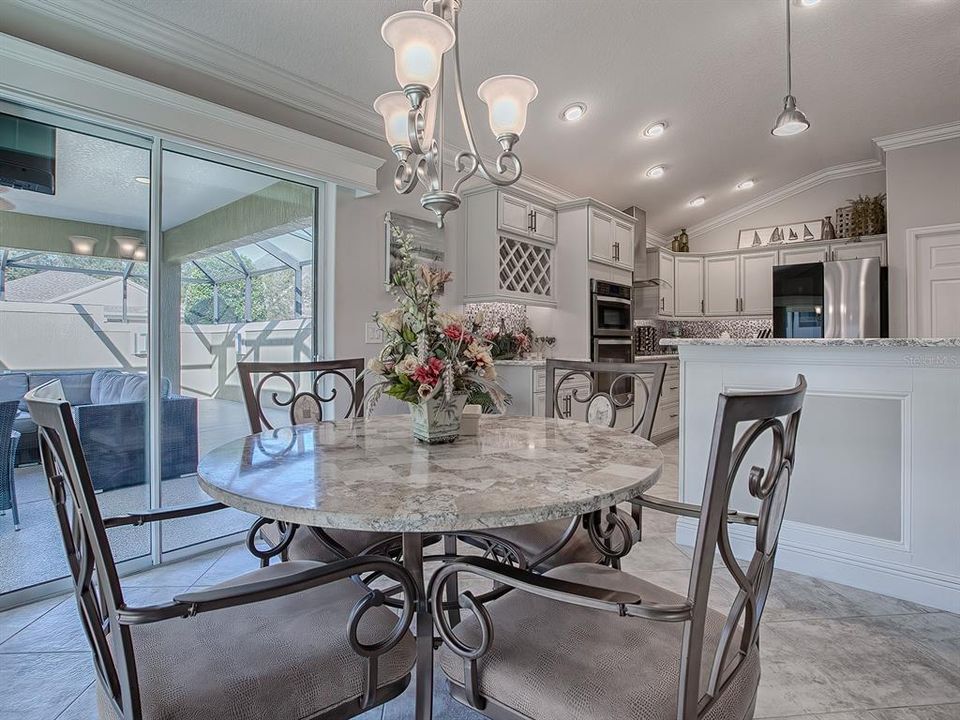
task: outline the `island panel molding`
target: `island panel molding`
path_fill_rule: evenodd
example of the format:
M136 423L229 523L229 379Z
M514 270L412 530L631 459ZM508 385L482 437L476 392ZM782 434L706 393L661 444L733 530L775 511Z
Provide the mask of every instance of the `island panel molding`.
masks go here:
M664 340L679 347L681 368L681 402L680 495L683 502L700 502L717 395L725 390L786 388L801 371L810 385L798 439L796 470L791 483L791 498L779 545L779 564L786 569L960 613L960 526L956 515L960 502L960 485L956 481L956 432L960 419L960 338L898 338L857 340L691 339ZM748 557L753 541L750 529L731 529L734 551ZM695 538L696 524L683 519L677 524L677 541L688 546Z

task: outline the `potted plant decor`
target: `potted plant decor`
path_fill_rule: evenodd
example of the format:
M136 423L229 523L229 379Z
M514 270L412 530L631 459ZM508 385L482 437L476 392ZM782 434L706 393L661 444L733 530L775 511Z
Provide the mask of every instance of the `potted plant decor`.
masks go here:
M503 409L506 394L495 381L496 373L488 342L470 332L462 315L440 311L437 297L443 285L451 280L452 272L417 264L412 257L411 237L398 234L397 262L389 290L397 300L397 308L373 316L384 334L384 345L378 356L368 363L368 372L380 376L381 382L371 391L370 406L384 393L410 404L414 438L431 444L451 442L458 437L463 408L468 396L486 395L496 407Z
M886 225L885 194L879 194L875 197L860 195L855 199L847 200L850 204L850 236L856 238L885 233Z

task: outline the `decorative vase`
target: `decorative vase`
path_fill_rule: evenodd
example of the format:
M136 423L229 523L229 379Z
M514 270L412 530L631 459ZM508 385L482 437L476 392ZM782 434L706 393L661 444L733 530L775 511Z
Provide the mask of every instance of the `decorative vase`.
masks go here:
M680 237L681 236L677 235L673 237L671 244L671 251L677 253L675 252L680 252L681 245L680 242Z
M453 442L459 436L464 406L468 397L467 393L454 393L448 402L442 391L435 396L419 403L411 405L411 417L413 434L416 439L429 444L436 444Z
M825 216L824 218L821 236L821 240L831 240L836 239L836 232L831 216Z
M681 228L681 231L679 236L680 252L689 252L689 238L685 228Z

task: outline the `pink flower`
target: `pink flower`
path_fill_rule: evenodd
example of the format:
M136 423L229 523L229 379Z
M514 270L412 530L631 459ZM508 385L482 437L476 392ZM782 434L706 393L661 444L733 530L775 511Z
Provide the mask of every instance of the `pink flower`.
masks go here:
M483 335L484 339L489 341L493 340L498 337L499 333L498 330L487 330Z
M444 368L443 362L438 358L434 356L428 359L426 363L416 368L410 377L415 381L424 385L435 386Z
M467 334L459 324L450 324L443 328L443 334L447 337L453 340L462 340Z

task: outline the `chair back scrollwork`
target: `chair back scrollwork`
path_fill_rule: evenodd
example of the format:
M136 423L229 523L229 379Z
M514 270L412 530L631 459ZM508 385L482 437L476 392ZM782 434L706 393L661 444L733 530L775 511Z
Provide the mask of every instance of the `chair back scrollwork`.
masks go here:
M53 501L57 520L66 555L81 622L93 653L95 670L104 689L121 711L139 707L139 693L129 628L118 622L117 611L125 604L119 578L70 406L66 400L59 380L54 380L28 392L24 398L32 418L38 427L38 436L42 465Z
M807 384L802 374L790 390L746 393L729 392L721 394L718 403L687 600L694 606L693 617L684 630L679 707L688 709L682 717L697 717L695 709L709 703L743 666L743 661L758 642L759 625L771 583L779 534L783 520L795 458L796 438ZM714 656L706 689L706 697L701 697L701 658L705 652L704 635L711 580L716 552L738 587L738 594L731 604ZM746 473L747 487L751 496L759 500L754 548L745 570L734 555L727 519L732 488L743 469ZM746 470L745 461L751 449L768 434L770 438L770 455L764 466L754 465ZM737 438L737 425L749 422L745 431Z
M634 363L619 363L554 360L546 361L546 417L569 417L574 403L586 406L585 417L588 423L615 427L620 412L632 414L628 430L649 440L666 370L666 362L647 361ZM566 393L564 388L574 384L578 378L588 380L589 388L577 387ZM600 378L603 377L605 388L601 389ZM638 416L634 408L643 408Z
M316 423L336 419L335 402L343 387L350 396L343 418L357 417L363 414L363 379L364 361L360 359L330 361L273 363L269 362L238 362L237 364L251 431L255 433L274 428L266 413L268 409L285 410L291 425ZM297 373L312 375L306 390L298 381ZM326 391L323 386L328 379L333 382Z

